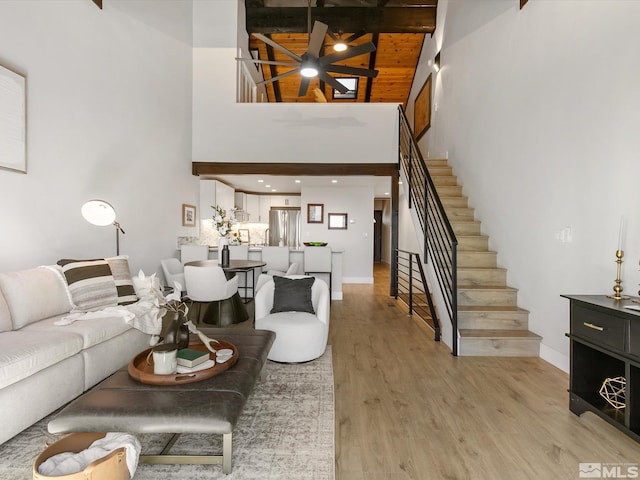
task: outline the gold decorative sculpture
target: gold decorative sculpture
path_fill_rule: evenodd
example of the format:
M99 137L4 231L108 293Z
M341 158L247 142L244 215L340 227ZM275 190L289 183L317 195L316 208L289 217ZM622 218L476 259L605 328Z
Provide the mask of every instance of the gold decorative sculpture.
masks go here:
M619 377L609 378L605 379L598 393L611 405L618 411L626 407L626 379L620 375Z

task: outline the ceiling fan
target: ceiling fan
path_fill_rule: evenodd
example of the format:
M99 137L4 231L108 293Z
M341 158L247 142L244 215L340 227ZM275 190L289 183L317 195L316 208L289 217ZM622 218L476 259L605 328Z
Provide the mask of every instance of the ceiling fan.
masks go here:
M319 21L314 22L313 29L311 29L311 9L309 1L308 18L308 27L309 37L307 51L300 57L265 35L258 33L251 34L255 37L287 55L296 62L285 62L240 58L238 60L261 64L296 67L289 71L258 83L263 84L271 83L293 74L300 73L302 77L298 93L298 97L306 95L311 79L316 76L336 90L342 93L347 93L349 89L327 73L332 72L347 75L375 78L378 74L378 70L342 65L338 65L334 63L375 51L377 47L371 42L351 47L347 50L326 55L320 55L329 26Z

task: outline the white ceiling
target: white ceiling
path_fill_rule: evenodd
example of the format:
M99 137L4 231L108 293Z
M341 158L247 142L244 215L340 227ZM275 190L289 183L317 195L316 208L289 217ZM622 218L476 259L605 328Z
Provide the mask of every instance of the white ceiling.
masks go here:
M201 178L217 179L239 190L250 192L275 194L280 193L300 193L303 186L308 186L332 188L343 188L353 186L373 186L375 198L391 198L391 177L369 176L283 176L246 174L247 175L227 175L201 176Z

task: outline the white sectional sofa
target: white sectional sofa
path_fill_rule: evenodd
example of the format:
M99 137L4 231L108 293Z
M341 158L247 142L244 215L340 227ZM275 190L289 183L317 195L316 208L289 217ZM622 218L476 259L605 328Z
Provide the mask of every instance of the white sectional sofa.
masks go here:
M64 326L53 324L71 311L77 309L61 267L56 265L0 274L0 426L0 443L4 442L45 416L76 397L129 362L134 355L148 347L152 336L135 328L119 315L79 320Z

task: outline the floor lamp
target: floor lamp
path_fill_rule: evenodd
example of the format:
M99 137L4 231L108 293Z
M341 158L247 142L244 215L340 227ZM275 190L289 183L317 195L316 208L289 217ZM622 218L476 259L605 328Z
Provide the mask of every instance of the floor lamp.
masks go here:
M119 233L126 234L119 224L116 220L116 212L112 205L102 200L91 200L82 205L81 212L85 220L94 225L101 226L114 225L116 229L116 255L119 255Z

